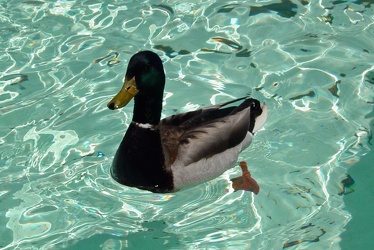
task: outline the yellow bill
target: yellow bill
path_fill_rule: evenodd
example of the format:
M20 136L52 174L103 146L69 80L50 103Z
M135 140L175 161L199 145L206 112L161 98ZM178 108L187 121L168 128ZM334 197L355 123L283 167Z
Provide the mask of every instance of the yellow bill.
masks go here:
M112 110L118 109L123 107L128 104L128 103L139 91L137 88L135 78L134 76L133 78L129 80L125 79L124 84L120 91L118 93L107 105L108 108Z

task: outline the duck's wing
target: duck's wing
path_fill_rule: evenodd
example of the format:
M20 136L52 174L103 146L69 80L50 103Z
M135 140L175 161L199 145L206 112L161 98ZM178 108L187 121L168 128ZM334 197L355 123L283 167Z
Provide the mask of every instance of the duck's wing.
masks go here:
M255 118L261 114L262 110L258 101L253 99L240 98L229 102L208 107L194 111L176 115L163 119L160 123L160 135L164 150L166 161L166 166L170 166L177 160L185 166L198 161L202 159L211 157L237 145L243 141L249 131L252 132L255 125ZM228 105L246 99L240 105L230 106Z

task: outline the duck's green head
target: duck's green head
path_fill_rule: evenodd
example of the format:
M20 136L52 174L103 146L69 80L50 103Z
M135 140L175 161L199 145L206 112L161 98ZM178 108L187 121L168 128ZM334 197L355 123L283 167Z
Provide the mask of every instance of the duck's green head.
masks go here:
M149 51L141 51L131 57L127 69L126 75L122 89L119 92L107 105L108 108L114 110L124 107L131 99L135 97L135 102L144 104L155 105L157 102L162 104L162 100L165 82L165 75L161 59L159 57L156 53Z

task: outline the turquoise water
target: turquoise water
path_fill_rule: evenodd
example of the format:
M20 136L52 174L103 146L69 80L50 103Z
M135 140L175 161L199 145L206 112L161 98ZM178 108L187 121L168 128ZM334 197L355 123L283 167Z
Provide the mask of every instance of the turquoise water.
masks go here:
M352 249L368 249L373 248L374 245L372 239L372 226L374 223L374 218L372 214L374 210L373 193L372 177L369 173L373 173L374 169L374 147L371 143L371 151L361 159L359 163L355 164L355 166L349 169L348 173L355 178L356 186L354 195L348 195L344 197L345 207L350 213L352 217L351 221L347 224L346 229L347 229L342 235L342 240L341 249L345 250ZM372 120L371 128L372 132L374 128L374 123ZM371 117L373 118L374 113L373 111Z
M358 188L369 184L358 182L356 192L342 195L342 182L348 173L358 167L362 156L369 152L372 141L372 123L374 71L374 13L371 1L217 1L193 1L186 3L175 1L0 1L0 236L0 247L6 249L205 249L340 249L342 233L349 236L350 222L355 215L346 203L360 192ZM119 185L110 178L109 170L114 154L131 119L132 109L131 104L119 111L108 111L106 104L121 86L128 60L137 50L152 49L163 58L167 79L164 100L163 117L250 94L268 105L269 115L264 129L258 132L252 145L240 155L239 160L246 160L252 175L260 185L262 191L256 196L247 192L231 193L229 179L240 174L240 168L236 167L212 181L178 193L168 194L155 194Z

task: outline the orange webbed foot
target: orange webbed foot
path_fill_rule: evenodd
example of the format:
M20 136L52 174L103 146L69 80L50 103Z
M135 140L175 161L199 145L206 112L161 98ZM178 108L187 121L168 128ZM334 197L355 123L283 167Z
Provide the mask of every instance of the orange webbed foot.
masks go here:
M231 179L232 183L232 187L235 191L242 190L246 191L250 191L257 195L258 194L260 189L258 184L257 183L251 176L250 172L248 171L247 164L245 161L238 163L242 170L242 176L234 178Z

